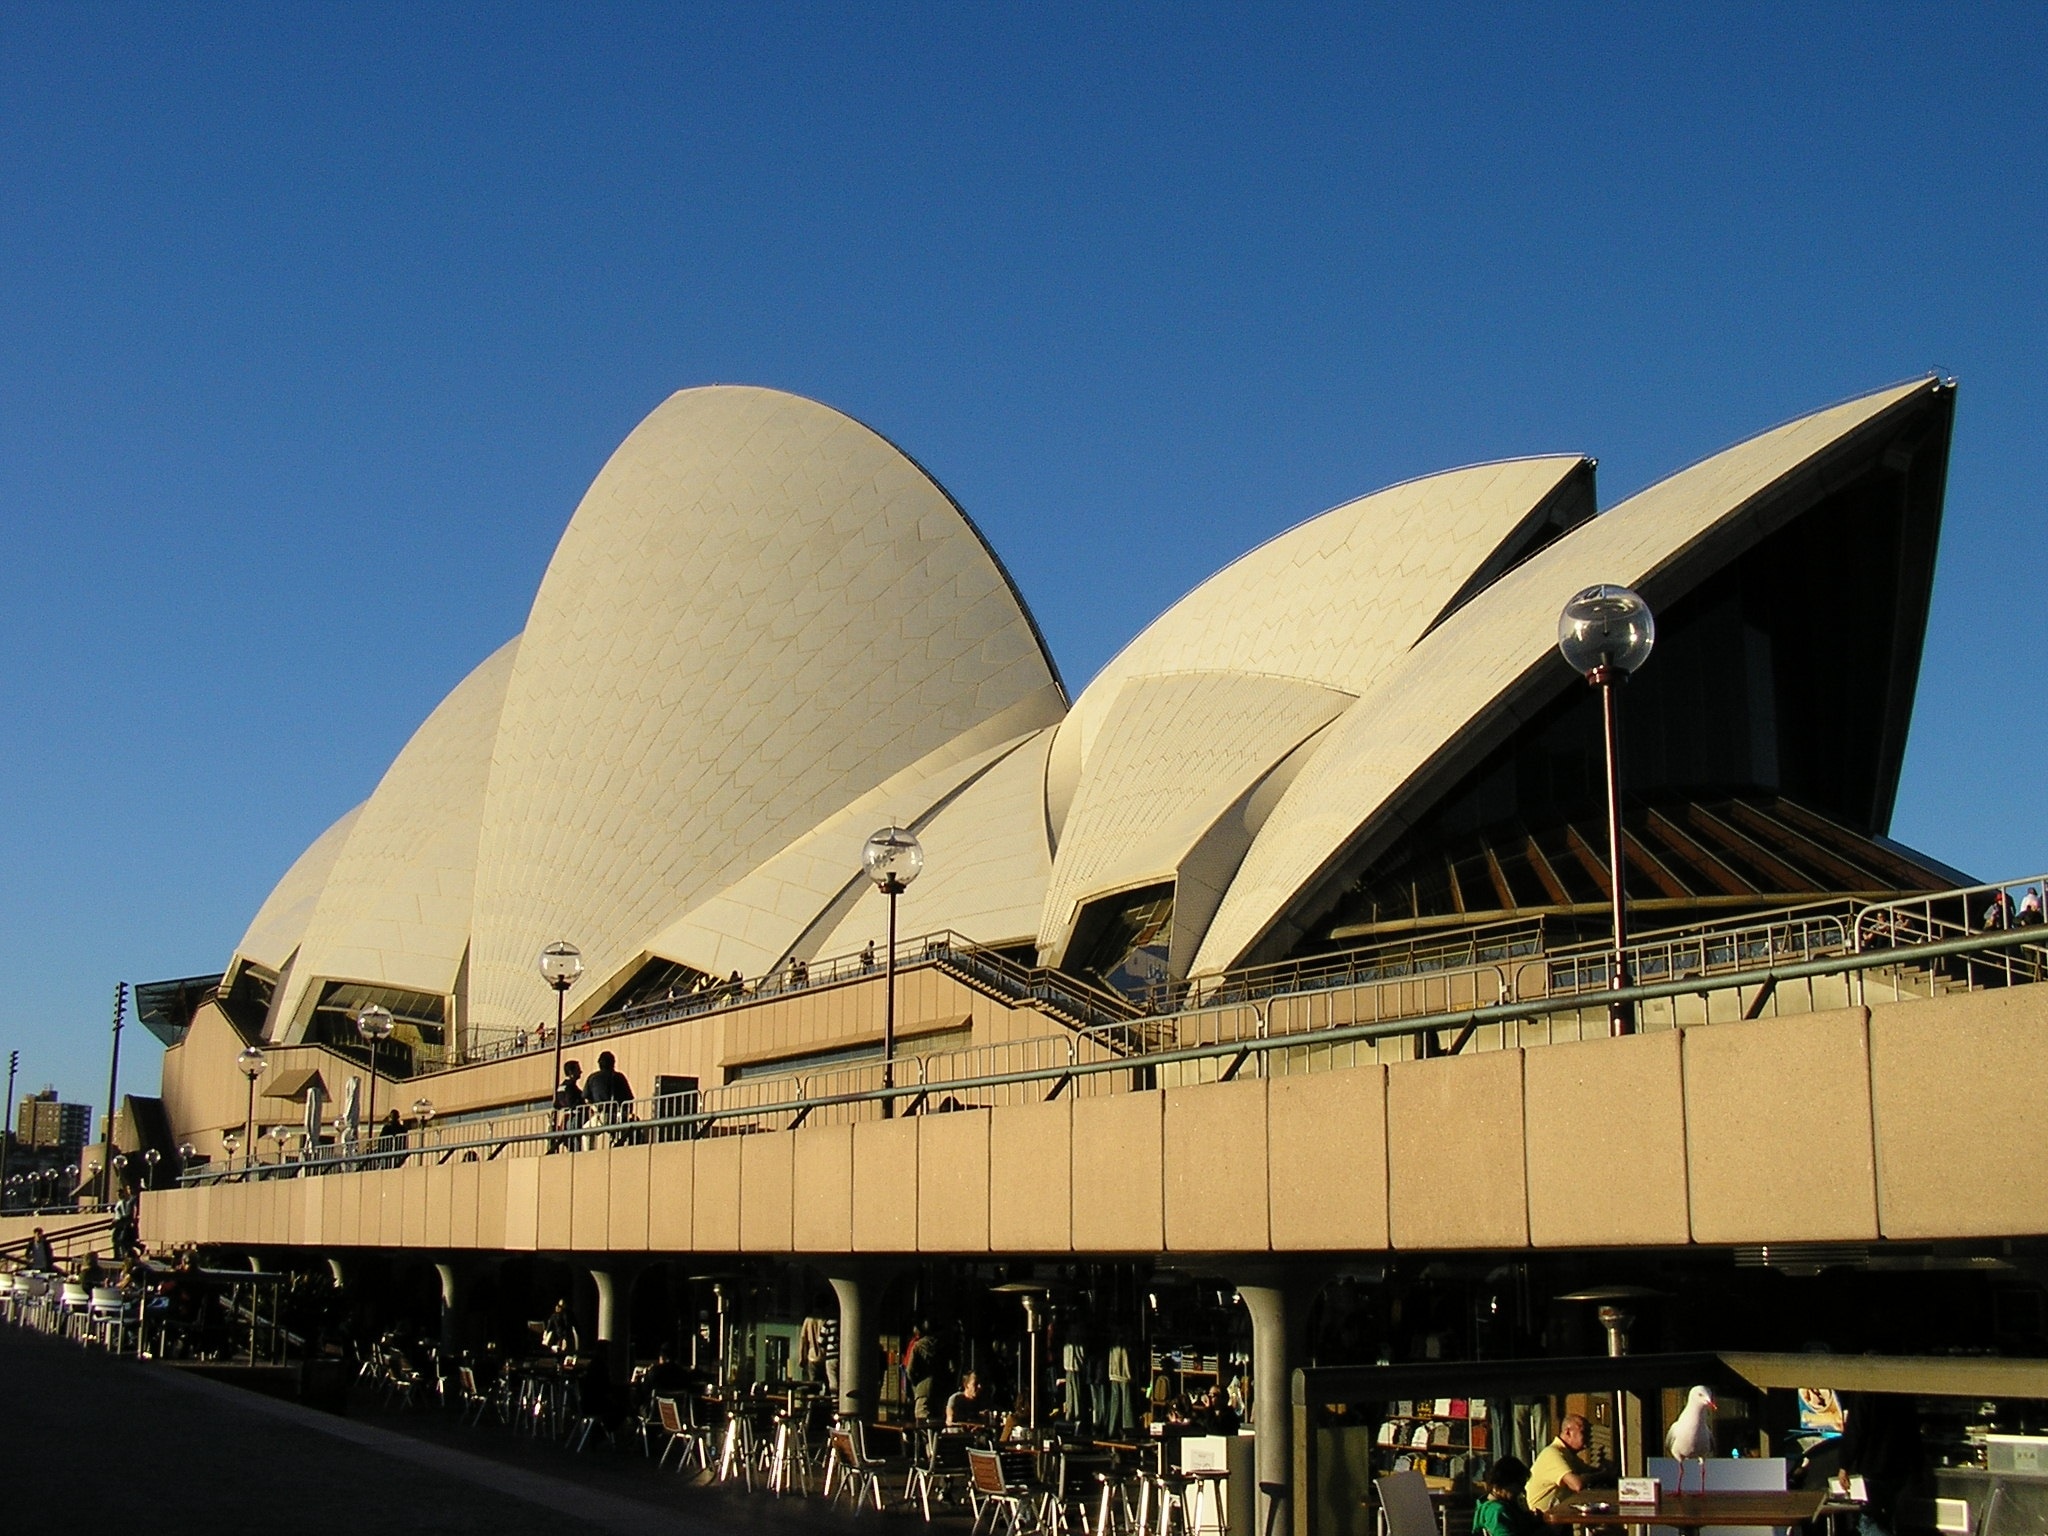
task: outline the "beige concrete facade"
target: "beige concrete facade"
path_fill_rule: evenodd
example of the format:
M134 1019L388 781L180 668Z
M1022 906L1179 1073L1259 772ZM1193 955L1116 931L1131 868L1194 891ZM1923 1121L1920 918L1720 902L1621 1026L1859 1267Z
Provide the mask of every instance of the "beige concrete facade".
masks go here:
M1269 1254L1490 1251L1991 1237L2048 1232L2048 1185L2035 1178L2031 1107L2048 1088L2048 1063L2027 1045L2048 1021L2048 988L2038 988L1457 1056L1197 1085L574 1152L164 1191L146 1197L145 1227L153 1244L715 1254ZM1792 1136L1828 1148L1827 1169L1782 1154ZM2014 1134L1982 1135L1987 1116Z

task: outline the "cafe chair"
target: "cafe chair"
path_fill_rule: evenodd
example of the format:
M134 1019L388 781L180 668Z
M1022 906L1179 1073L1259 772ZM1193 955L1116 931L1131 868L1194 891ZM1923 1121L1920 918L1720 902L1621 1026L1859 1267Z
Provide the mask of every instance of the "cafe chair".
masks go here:
M1410 1470L1377 1476L1376 1481L1382 1536L1445 1536L1423 1475L1419 1472Z
M831 1477L833 1503L843 1496L849 1500L853 1514L857 1517L863 1503L871 1501L878 1514L883 1510L882 1480L889 1467L886 1461L866 1456L863 1444L857 1442L858 1420L852 1426L834 1429L829 1436L833 1466Z

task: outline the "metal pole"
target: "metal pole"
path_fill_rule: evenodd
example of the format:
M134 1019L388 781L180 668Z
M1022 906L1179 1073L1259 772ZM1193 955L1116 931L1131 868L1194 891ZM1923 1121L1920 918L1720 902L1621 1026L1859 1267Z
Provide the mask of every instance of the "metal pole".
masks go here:
M19 1059L19 1050L11 1050L9 1055L4 1124L0 1124L0 1191L4 1191L8 1158L13 1138L13 1122L15 1111L14 1088Z
M1601 695L1604 732L1613 949L1610 976L1611 987L1618 992L1629 985L1625 896L1625 866L1623 845L1619 745L1616 691L1624 676L1611 666L1602 666L1591 676ZM1610 1036L1624 1036L1634 1033L1634 1009L1631 1003L1617 998L1609 1006Z
M893 1064L895 1041L895 992L897 933L897 899L904 888L903 882L892 873L881 887L888 897L888 932L882 1081L884 1089L894 1088ZM883 1099L884 1118L893 1118L896 1109L893 1096Z
M549 1096L551 1128L559 1130L564 1127L559 1123L563 1117L554 1110L554 1101L559 1093L562 1079L562 1041L565 1013L566 982L558 981L554 985L557 995L557 1025L554 1041L553 1064L553 1077Z
M127 1001L127 983L118 982L112 1028L112 1043L106 1121L106 1136L102 1162L101 1200L103 1204L111 1203L113 1142L116 1111L120 1041Z
M256 1163L255 1138L253 1127L253 1104L255 1075L245 1073L247 1084L247 1105L245 1117L245 1144L247 1148L245 1156L245 1168L253 1169Z
M377 1057L378 1039L372 1034L368 1039L370 1055L369 1066L369 1102L366 1138L373 1144L376 1133L375 1111L377 1078Z

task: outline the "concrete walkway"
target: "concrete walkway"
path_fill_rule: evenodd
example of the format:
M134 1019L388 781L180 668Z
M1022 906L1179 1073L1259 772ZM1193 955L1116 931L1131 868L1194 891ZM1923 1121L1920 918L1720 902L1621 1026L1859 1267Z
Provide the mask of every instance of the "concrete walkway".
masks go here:
M462 1429L431 1413L338 1417L198 1377L175 1367L115 1358L12 1328L0 1327L0 1383L8 1406L0 1438L0 1506L5 1530L218 1536L224 1530L370 1533L448 1533L452 1536L705 1536L733 1532L845 1532L850 1521L813 1500L781 1500L692 1486L672 1472L659 1473L634 1450L577 1455L488 1428Z

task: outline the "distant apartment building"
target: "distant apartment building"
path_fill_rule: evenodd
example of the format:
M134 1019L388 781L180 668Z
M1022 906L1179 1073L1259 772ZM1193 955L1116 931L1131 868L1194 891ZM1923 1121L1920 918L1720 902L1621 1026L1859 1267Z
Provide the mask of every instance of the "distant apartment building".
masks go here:
M55 1089L45 1089L20 1100L15 1122L16 1144L28 1149L70 1153L81 1149L91 1140L92 1128L91 1106L59 1102Z

